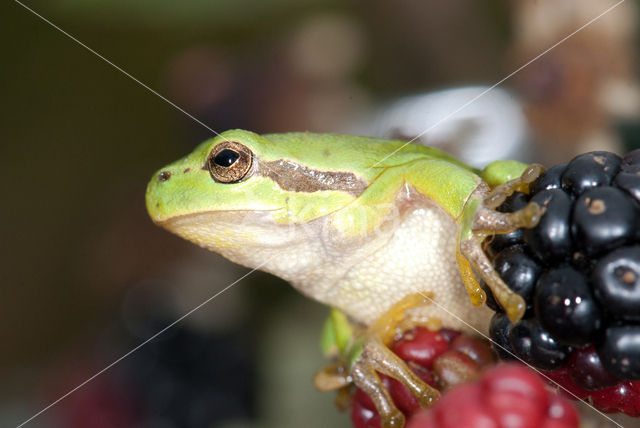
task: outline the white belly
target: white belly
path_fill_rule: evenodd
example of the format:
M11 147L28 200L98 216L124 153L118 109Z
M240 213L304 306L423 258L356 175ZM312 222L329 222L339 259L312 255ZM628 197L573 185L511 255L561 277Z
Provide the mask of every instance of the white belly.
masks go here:
M492 312L486 307L477 308L472 305L462 282L457 265L455 251L457 235L457 226L450 216L441 209L433 205L416 209L406 215L401 222L394 227L392 234L372 239L353 248L331 251L332 255L326 256L327 248L318 247L310 252L303 250L297 257L304 253L317 263L326 257L333 260L325 260L321 263L326 267L319 272L312 269L304 273L300 272L289 278L296 288L316 299L342 310L354 319L365 324L370 324L405 296L418 293L431 293L435 302L423 308L423 314L441 319L444 326L468 331L477 329L486 334Z

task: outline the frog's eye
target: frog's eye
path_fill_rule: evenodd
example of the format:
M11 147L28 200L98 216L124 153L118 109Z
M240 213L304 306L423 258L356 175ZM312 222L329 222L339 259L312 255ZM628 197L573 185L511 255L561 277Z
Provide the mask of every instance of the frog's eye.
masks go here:
M247 147L237 142L231 141L226 141L215 146L208 157L206 166L215 181L223 183L234 183L240 181L245 178L251 169L253 162L253 154Z

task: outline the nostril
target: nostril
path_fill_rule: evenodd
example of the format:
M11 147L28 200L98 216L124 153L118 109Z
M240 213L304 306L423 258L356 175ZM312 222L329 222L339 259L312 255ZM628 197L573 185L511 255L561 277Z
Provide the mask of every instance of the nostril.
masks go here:
M162 182L169 180L171 176L171 172L169 171L163 171L158 174L158 179L161 183Z

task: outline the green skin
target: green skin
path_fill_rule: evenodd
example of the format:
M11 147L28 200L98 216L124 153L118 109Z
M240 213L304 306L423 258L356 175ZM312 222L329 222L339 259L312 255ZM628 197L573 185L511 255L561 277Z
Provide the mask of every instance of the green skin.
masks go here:
M474 223L488 190L520 176L527 166L514 161L496 161L480 171L463 164L440 150L401 141L342 135L299 133L261 135L241 130L231 130L202 143L190 154L156 173L149 184L146 197L147 209L154 222L183 237L239 263L252 267L260 265L268 255L291 243L281 232L286 226L299 234L303 225L315 225L326 219L331 231L331 238L349 250L339 254L338 261L348 258L355 248L397 212L399 195L408 194L432 201L456 223L457 243L473 238ZM323 330L323 347L326 351L337 350L350 367L360 358L364 338L354 335L353 320L368 326L372 322L359 320L350 313L350 301L337 299L331 300L312 287L313 280L296 282L300 273L293 268L267 265L260 268L288 279L303 293L340 309L333 311ZM239 143L251 152L253 163L239 181L229 183L219 182L209 164L220 144ZM374 278L366 278L366 284L378 284ZM486 189L482 195L478 196L478 189ZM328 271L334 266L319 266Z

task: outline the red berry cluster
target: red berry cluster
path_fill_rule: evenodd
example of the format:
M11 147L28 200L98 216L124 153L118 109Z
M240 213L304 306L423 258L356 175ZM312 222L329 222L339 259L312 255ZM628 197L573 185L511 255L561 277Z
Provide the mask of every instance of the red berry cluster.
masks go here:
M424 381L440 391L444 391L454 386L477 378L483 368L494 363L494 355L489 346L482 341L449 329L442 329L436 332L421 328L415 328L404 333L403 337L393 345L392 350ZM380 428L380 419L373 403L366 393L358 389L354 396L351 418L355 428ZM401 383L385 375L381 375L381 380L390 393L397 407L408 417L420 410L418 402Z
M497 366L485 372L479 381L459 386L446 393L431 410L423 410L415 414L408 422L407 428L513 428L579 428L578 414L570 402L546 389L544 384L535 373L521 365L512 363Z

